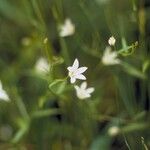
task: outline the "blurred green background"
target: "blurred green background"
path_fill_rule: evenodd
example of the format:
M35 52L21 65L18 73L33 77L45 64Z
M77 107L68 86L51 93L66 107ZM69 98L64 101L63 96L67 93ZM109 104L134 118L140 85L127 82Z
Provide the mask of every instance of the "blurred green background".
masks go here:
M150 69L150 0L0 0L0 79L10 98L10 102L0 101L0 150L148 150L150 146L149 119L150 97ZM79 100L76 95L72 85L67 81L57 83L57 79L62 79L66 77L68 72L66 68L72 64L75 58L78 58L81 66L87 66L88 70L86 73L88 85L96 88L91 98L86 100ZM120 52L119 58L123 61L123 65L104 66L101 62L101 58L105 49L108 44L108 38L113 35L116 39L115 50ZM59 37L59 25L64 23L66 18L70 18L75 26L75 32L72 36L64 37ZM35 71L35 67L37 60L42 57L46 58L49 62L51 69L47 74L40 74Z

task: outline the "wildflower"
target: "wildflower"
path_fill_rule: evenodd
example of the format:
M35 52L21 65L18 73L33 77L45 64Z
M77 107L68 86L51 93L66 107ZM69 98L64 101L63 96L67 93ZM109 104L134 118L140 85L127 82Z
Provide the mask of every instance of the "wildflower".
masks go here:
M64 37L69 36L74 34L75 30L75 26L71 21L70 19L66 19L63 25L60 26L60 32L59 33L60 37Z
M76 91L77 97L80 99L85 99L91 97L91 93L94 92L94 88L93 87L87 88L87 82L83 82L80 87L76 85L77 86L74 86Z
M21 43L22 41L22 45L27 46L29 46L31 42L31 39L28 37L24 37L23 39L22 37Z
M1 81L0 82L0 99L6 101L10 101L9 97L5 90L3 89Z
M110 46L114 46L116 42L116 39L112 36L111 36L108 41L108 42Z
M43 41L44 44L47 44L48 40L47 36Z
M70 66L66 69L70 72L68 74L70 78L70 82L73 83L75 83L76 79L85 80L86 80L86 78L82 73L86 71L87 69L87 67L79 67L79 63L78 59L75 59L75 60L72 66Z
M41 59L40 57L36 63L35 68L38 73L47 73L49 71L50 67L50 66L47 60L46 59L41 57Z
M120 131L119 127L115 126L113 126L108 129L108 134L111 136L116 136Z
M105 51L102 58L102 63L105 65L113 65L120 64L120 59L117 58L118 55L117 52L113 51L115 52L112 52L110 47L106 47Z

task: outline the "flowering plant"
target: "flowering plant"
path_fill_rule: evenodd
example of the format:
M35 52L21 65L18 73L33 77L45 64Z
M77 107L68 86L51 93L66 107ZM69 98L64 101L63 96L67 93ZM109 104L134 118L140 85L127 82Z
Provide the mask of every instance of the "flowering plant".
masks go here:
M128 0L130 1L109 0L20 0L11 1L7 0L1 0L0 3L0 103L0 150L87 150L123 150L127 149L132 150L146 150L150 147L149 142L149 118L150 82L149 37L149 27L150 21L149 6L149 0Z

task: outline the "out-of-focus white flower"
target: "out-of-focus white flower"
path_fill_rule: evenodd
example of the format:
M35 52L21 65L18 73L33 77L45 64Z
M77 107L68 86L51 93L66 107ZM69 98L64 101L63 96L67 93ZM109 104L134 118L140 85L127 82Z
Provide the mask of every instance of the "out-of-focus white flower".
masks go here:
M44 44L47 44L48 40L47 36L43 41Z
M0 82L0 100L3 100L8 102L9 101L10 101L9 97L6 91L3 89L1 81Z
M120 128L116 126L113 126L108 129L108 134L111 136L115 136L120 132Z
M24 37L23 39L22 37L21 43L22 41L22 45L27 46L29 46L31 42L31 39L28 37Z
M47 73L48 72L50 68L50 64L48 62L45 58L42 57L38 59L35 65L35 68L38 73Z
M70 78L70 82L73 83L75 83L76 79L85 80L86 80L86 78L82 73L86 71L87 69L87 67L79 67L79 63L78 59L75 59L75 60L72 66L70 66L67 68L69 72L68 74Z
M114 46L116 42L116 39L112 36L111 36L108 41L108 42L110 46Z
M105 51L102 58L102 63L105 65L113 65L120 64L120 59L117 58L118 55L116 51L114 51L112 52L110 47L106 47Z
M91 93L94 92L94 88L93 87L87 88L87 82L83 82L80 87L76 85L77 86L74 86L76 91L77 97L80 99L85 99L91 97Z
M63 25L60 26L60 32L59 33L60 37L64 37L73 35L75 31L75 26L70 19L66 19Z

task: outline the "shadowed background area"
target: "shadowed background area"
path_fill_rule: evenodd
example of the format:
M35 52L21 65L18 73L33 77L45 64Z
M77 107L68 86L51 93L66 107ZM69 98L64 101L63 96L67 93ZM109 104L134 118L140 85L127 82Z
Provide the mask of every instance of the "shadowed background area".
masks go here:
M150 4L150 0L0 0L0 80L2 84L2 88L0 88L0 94L5 90L9 97L9 101L2 100L0 96L0 150L148 150L150 146L149 120L150 98ZM72 65L75 58L78 58L80 65L88 67L86 74L88 86L96 88L89 99L80 100L75 91L74 86L69 80L67 67ZM122 62L116 65L106 65L101 62L105 49L108 45L108 39L113 35L116 40L115 46L111 46L112 50L117 52L119 60ZM70 19L75 30L70 36L60 37L60 28L64 23L66 19ZM80 79L75 84L81 84Z

